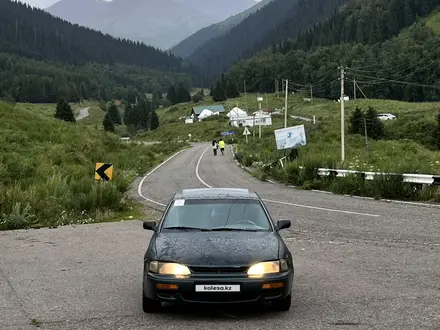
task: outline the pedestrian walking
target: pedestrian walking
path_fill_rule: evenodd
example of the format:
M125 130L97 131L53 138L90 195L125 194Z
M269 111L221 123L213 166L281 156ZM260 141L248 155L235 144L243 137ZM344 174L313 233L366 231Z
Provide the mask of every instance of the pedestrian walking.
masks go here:
M212 142L212 144L214 156L218 155L217 154L218 145L216 140L214 139Z
M222 155L224 155L225 143L222 138L221 140L220 138L219 144L220 150Z

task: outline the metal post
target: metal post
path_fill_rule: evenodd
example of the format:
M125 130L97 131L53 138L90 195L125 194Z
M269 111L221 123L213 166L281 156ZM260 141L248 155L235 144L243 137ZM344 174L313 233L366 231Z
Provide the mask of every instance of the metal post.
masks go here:
M345 76L344 67L341 67L341 96L340 100L341 106L341 161L344 162L345 160L345 118L344 99L344 93L345 95L344 88L344 80Z
M259 103L259 118L260 116L259 121L259 137L261 140L261 122L262 118L261 109L261 100Z
M285 87L285 112L284 125L286 129L287 127L287 108L288 92L288 81L286 78Z

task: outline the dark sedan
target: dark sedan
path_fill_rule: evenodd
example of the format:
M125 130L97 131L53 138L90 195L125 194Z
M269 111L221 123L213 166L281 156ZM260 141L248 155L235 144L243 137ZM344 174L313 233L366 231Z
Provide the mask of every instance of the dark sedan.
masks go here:
M188 189L176 194L168 205L160 222L144 222L143 228L154 232L144 259L143 292L143 309L147 314L160 311L162 302L179 303L211 303L215 304L234 303L261 303L270 302L274 310L285 311L290 309L294 270L292 256L285 244L278 231L291 226L290 220L281 220L275 224L259 196L244 189L202 188L204 189Z

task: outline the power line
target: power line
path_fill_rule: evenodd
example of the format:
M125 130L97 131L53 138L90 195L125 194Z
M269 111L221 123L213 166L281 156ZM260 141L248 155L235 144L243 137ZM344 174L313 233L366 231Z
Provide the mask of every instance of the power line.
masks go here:
M430 85L426 84L414 83L409 82L401 81L390 79L380 78L371 76L363 75L358 75L364 78L368 78L373 79L380 81L392 82L394 83L406 85L421 87L432 88L436 89L440 89L440 86L436 85Z

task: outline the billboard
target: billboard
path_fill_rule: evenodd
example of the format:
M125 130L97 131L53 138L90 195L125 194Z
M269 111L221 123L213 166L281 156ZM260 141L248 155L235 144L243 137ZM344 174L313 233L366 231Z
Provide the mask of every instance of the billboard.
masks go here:
M274 131L276 140L277 150L287 149L294 148L306 145L306 138L304 125L300 125L296 126L280 129Z

